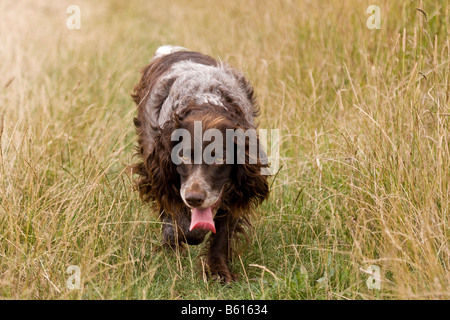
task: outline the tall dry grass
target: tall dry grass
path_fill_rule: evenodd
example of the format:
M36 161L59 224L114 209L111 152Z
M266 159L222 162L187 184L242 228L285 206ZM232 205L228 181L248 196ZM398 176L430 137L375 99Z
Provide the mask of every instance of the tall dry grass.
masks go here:
M450 109L449 104L450 78L449 5L441 1L381 2L381 30L369 30L366 25L368 1L247 1L177 1L168 3L157 1L81 1L81 30L66 29L68 1L1 1L0 13L0 298L101 298L261 298L296 299L449 298ZM135 139L132 121L135 110L129 95L139 76L139 71L159 45L168 43L185 46L218 57L244 70L255 87L261 109L260 127L281 129L281 170L272 180L272 193L255 224L253 243L232 262L241 279L225 292L220 285L204 281L197 249L190 248L186 257L158 251L159 223L131 190L130 178L123 170L133 159ZM81 267L82 290L68 290L66 269L70 264ZM366 268L372 264L381 267L381 290L368 290Z

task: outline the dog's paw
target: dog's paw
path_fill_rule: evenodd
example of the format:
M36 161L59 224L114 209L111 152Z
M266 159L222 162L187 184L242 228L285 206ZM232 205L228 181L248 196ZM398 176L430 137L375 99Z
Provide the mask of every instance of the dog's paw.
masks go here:
M212 274L210 277L211 280L223 283L224 284L228 284L232 282L237 280L237 275L230 273L215 273L217 274Z
M214 264L209 266L209 276L212 280L221 282L222 283L227 284L237 280L237 275L231 273L229 267L224 263L220 263L218 264Z

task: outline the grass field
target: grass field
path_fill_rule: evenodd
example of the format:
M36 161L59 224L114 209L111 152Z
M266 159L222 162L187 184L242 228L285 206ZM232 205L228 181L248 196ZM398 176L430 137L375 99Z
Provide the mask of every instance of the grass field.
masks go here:
M0 298L33 299L450 299L450 73L449 6L447 1L169 1L47 1L1 0L0 11ZM243 70L255 87L261 109L260 128L281 130L281 171L271 179L271 196L258 210L249 243L239 245L231 267L240 279L227 286L206 279L202 272L201 247L192 247L182 256L158 249L161 224L139 198L124 167L134 161L136 139L132 120L136 110L129 95L157 47L164 44L181 45L226 61ZM78 4L81 14L81 29L69 30L66 25L68 5ZM381 29L368 29L366 8L372 4L380 5ZM68 290L68 266L80 267L80 289ZM380 290L367 285L369 266L377 266L381 279Z

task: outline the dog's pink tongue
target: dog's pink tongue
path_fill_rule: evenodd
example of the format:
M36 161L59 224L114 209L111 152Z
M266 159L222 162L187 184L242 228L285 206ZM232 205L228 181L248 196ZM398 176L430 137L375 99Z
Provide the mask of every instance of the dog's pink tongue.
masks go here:
M213 220L212 213L212 207L208 207L210 208L202 209L194 208L191 212L191 219L190 232L194 229L201 229L210 231L214 233L216 233L215 225Z

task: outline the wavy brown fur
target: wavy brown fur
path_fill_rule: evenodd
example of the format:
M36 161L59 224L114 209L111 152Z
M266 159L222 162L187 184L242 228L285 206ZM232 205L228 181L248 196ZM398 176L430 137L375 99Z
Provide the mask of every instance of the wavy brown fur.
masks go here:
M227 72L231 71L252 107L250 115L239 105L231 92L222 92L224 108L206 104L199 104L191 100L186 108L172 114L172 119L161 126L157 125L158 120L150 117L155 114L149 111L148 102L152 93L152 100L164 102L169 92L171 84L161 92L151 91L175 63L186 60L210 66L220 66L213 58L194 52L177 52L153 60L142 72L142 78L136 86L132 97L137 105L138 112L134 122L138 136L138 153L143 161L133 166L133 172L139 175L137 186L143 201L153 203L160 214L163 221L173 223L175 227L163 229L163 234L168 242L173 241L172 234L174 238L196 243L203 239L204 235L191 235L182 227L190 213L180 195L180 178L171 159L171 151L175 143L171 141L172 132L176 129L186 126L195 120L202 121L203 131L209 128L230 129L255 129L254 125L247 120L258 116L259 112L254 98L253 89L241 73L228 67ZM217 234L211 237L207 260L211 274L227 282L234 278L228 268L231 251L230 241L237 232L244 232L245 227L249 225L252 212L269 194L267 178L260 173L264 166L258 158L257 164L249 164L249 146L246 138L246 164L233 164L231 181L226 187L218 214L216 218ZM162 107L162 103L153 107L157 114ZM183 236L175 235L181 231Z

